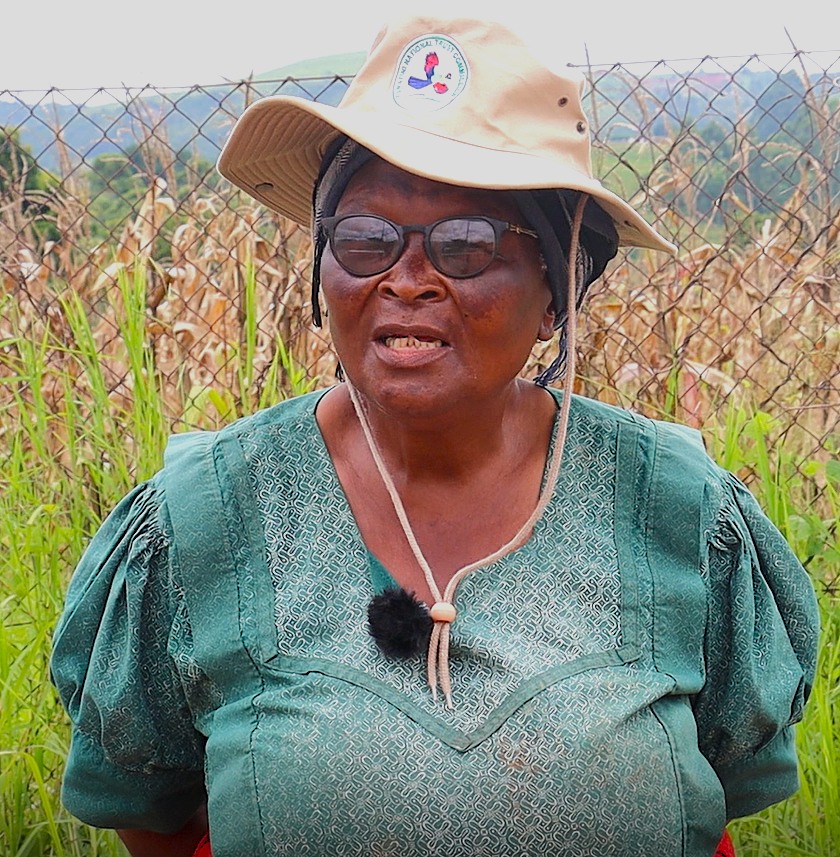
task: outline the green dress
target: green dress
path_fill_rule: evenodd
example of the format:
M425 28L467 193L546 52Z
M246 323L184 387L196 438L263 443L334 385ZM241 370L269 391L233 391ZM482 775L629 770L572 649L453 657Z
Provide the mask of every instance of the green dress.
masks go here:
M74 726L62 797L70 812L93 825L175 831L207 796L214 857L285 855L440 857L711 855L727 819L754 812L789 795L798 788L792 724L800 718L816 665L817 612L810 579L745 487L706 457L695 433L585 399L574 398L562 472L545 513L525 546L467 578L458 589L450 655L455 707L434 702L425 683L425 659L393 660L381 654L368 634L366 609L372 595L394 582L362 542L315 420L316 392L239 421L221 431L174 436L162 472L126 496L96 534L73 577L54 643L52 674Z

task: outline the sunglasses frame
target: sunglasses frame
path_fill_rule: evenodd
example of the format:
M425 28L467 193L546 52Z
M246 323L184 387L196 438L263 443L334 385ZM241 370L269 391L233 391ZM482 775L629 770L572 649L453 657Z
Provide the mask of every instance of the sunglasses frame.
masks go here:
M539 239L538 233L534 230L505 221L481 215L450 216L439 219L430 224L397 224L381 215L350 213L324 218L320 221L320 228L327 237L333 257L346 272L357 277L370 277L383 273L395 265L404 251L406 233L419 232L424 235L424 248L427 257L436 270L445 276L455 279L467 279L477 276L489 267L499 255L501 236L507 231ZM466 274L453 274L440 267L432 253L431 234L439 225L451 221L486 222L494 229L494 250L489 260L476 271ZM381 221L394 229L398 237L397 249L393 258L387 265L369 272L359 273L347 267L335 252L334 239L336 227L345 220L361 217Z

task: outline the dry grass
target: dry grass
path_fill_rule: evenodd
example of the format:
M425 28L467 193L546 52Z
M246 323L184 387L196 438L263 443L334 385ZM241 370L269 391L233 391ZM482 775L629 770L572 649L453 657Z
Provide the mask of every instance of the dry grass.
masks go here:
M0 287L0 378L13 379L20 337L43 345L43 375L38 393L55 414L61 412L68 396L89 401L93 382L80 353L80 320L87 322L108 402L117 414L129 411L139 380L158 383L170 425L212 426L259 406L290 384L289 371L301 366L309 376L329 383L336 369L327 334L311 328L308 292L310 240L297 226L244 199L194 191L180 201L169 195L164 178L153 179L131 219L109 241L92 247L90 217L79 182L68 167L62 192L52 201L62 240L38 246L18 204L1 211L3 272ZM662 201L670 194L688 194L703 155L693 147L674 147L668 170L645 195L667 233L685 236L678 256L672 260L644 250L622 255L594 288L581 324L578 391L594 397L699 426L708 426L724 402L734 399L747 407L769 411L777 418L778 433L806 460L836 451L840 346L837 305L829 297L838 280L840 215L830 215L812 190L815 172L803 169L800 186L777 217L752 227L749 218L731 220L739 233L712 244ZM138 375L126 335L138 325L127 306L126 279L143 288L141 334L148 359ZM0 386L0 409L14 416L14 396L33 394L7 383ZM531 375L552 359L554 343L536 349L527 371ZM737 216L738 196L723 194Z
M330 374L335 368L326 337L309 326L307 270L311 242L294 224L270 216L254 204L226 205L219 197L194 199L188 210L166 194L166 183L159 178L149 189L136 214L115 239L83 253L84 220L77 217L75 230L67 231L61 246L49 243L38 258L24 240L5 250L7 259L0 282L0 339L6 359L0 359L0 377L13 375L18 338L45 344L41 394L56 413L63 407L67 376L73 379L73 396L90 396L90 379L79 356L79 318L74 315L73 306L82 306L110 402L117 411L128 411L133 394L132 356L125 340L125 328L130 312L126 305L125 282L139 277L144 286L144 339L173 425L186 416L198 395L207 390L225 391L247 411L257 405L282 347L290 364L305 366L312 376ZM7 384L0 391L0 404L9 413L11 389Z

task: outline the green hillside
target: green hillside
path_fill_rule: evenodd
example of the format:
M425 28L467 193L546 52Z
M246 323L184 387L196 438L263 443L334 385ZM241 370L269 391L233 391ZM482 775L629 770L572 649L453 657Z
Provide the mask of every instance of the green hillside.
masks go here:
M299 78L345 76L355 75L366 57L366 52L351 52L302 60L255 76L256 80L279 80L287 78Z

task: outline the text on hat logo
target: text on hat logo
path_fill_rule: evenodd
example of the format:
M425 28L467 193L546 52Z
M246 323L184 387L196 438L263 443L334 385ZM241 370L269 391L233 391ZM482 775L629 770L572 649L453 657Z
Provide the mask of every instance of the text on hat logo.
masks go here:
M466 85L469 73L468 65L460 49L451 38L431 33L414 40L404 49L397 63L393 87L393 97L398 105L409 110L438 110L450 104L463 90Z

